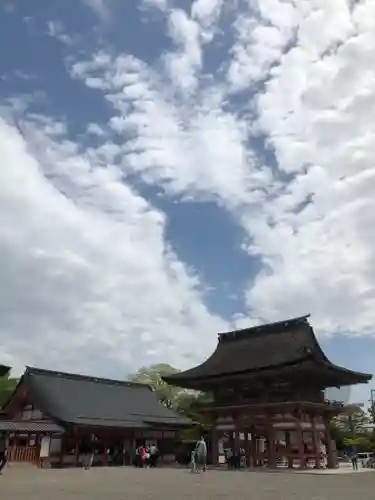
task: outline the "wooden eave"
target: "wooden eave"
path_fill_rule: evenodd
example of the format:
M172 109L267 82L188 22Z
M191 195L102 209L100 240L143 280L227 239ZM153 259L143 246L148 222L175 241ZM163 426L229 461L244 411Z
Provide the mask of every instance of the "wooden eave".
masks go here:
M219 342L213 354L201 364L183 372L164 377L163 380L172 385L193 389L207 390L226 382L230 383L238 381L256 382L268 381L277 377L289 376L287 372L312 375L323 388L366 383L371 380L372 375L345 369L330 362L322 350L310 325L307 320L307 315L290 320L219 335Z
M223 414L231 413L235 414L245 412L251 414L255 414L264 413L265 415L269 413L274 413L275 411L306 410L314 411L318 413L323 413L338 414L343 412L345 407L344 404L332 402L325 402L323 403L307 401L287 401L283 402L276 402L247 404L239 404L219 405L214 403L211 405L202 405L199 410L204 413L218 413Z

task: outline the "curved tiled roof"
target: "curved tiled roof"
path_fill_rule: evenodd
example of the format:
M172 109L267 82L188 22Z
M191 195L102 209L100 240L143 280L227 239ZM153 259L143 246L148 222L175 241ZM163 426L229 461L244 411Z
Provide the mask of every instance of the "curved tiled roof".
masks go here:
M242 374L258 374L266 371L288 369L297 367L320 372L326 376L327 381L335 379L334 386L339 378L343 385L370 381L371 375L350 371L332 364L327 358L322 350L308 321L308 315L297 318L235 331L219 334L218 344L216 349L210 357L201 364L183 372L163 377L166 382L183 387L196 388L200 381L212 380L216 377L227 377ZM333 378L332 371L336 372Z
M80 375L28 367L16 388L15 393L21 386L25 388L38 409L62 425L67 424L101 427L134 428L146 428L154 425L171 426L181 426L191 424L188 419L169 410L159 402L156 395L148 385Z

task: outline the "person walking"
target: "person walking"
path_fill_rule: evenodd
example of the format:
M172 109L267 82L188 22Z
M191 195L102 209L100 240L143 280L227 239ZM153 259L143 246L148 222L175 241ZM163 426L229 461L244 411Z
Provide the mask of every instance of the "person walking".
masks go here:
M196 443L195 453L197 468L198 472L201 468L203 470L201 471L206 471L207 463L207 446L205 440L203 436L201 436L200 440Z
M354 451L352 451L351 456L351 461L353 470L357 471L358 469L358 456L356 452Z
M1 432L0 435L0 476L7 462L7 449L8 447L7 436L5 432Z

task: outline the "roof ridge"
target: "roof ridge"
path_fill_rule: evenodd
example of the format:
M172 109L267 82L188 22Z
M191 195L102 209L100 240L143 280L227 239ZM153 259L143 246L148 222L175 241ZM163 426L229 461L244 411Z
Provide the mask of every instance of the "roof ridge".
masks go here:
M152 390L150 386L146 384L124 380L113 379L87 375L68 372L57 370L51 370L34 367L27 366L25 374L30 375L43 375L51 377L59 377L67 379L78 380L90 382L95 382L103 384L122 386L129 387L146 387Z
M239 340L243 340L252 336L261 334L263 335L269 333L279 333L277 329L280 329L280 333L284 331L289 326L296 326L305 323L309 323L305 320L310 317L310 314L306 314L306 315L270 323L258 325L253 326L241 329L220 333L218 335L219 341Z

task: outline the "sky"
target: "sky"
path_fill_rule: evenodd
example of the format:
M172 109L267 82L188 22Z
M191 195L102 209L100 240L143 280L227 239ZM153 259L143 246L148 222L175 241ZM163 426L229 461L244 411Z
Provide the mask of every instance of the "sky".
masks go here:
M198 364L214 350L219 332L307 314L321 344L333 361L352 369L375 373L375 80L375 3L371 0L231 0L141 0L7 1L0 5L0 362L12 365L17 374L27 365L123 378L141 366L164 361L182 369ZM351 400L367 401L370 387L358 386L351 391Z

